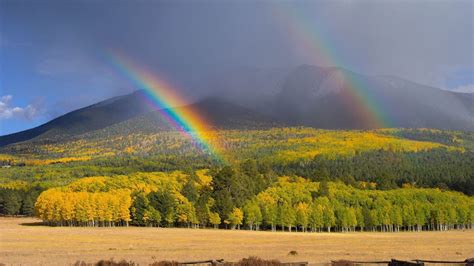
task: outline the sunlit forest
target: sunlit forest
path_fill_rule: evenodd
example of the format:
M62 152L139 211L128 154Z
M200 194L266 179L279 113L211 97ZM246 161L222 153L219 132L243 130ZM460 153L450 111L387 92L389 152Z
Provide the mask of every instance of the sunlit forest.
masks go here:
M387 129L364 131L319 130L308 128L274 128L257 130L218 130L221 158L217 158L171 130L147 134L113 135L106 136L96 131L87 138L58 140L53 144L46 139L34 144L23 143L2 148L0 176L0 210L2 214L36 216L52 226L124 226L181 227L313 232L446 230L471 228L474 223L474 175L474 137L472 133L423 129Z

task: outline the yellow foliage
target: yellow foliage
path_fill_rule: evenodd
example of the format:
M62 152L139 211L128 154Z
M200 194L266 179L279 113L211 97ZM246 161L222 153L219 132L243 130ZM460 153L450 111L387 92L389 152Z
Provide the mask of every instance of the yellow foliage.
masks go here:
M443 147L453 150L464 151L463 147L454 144L463 142L454 135L452 145L438 143L426 141L417 141L399 137L395 135L398 129L360 130L324 130L301 127L293 127L289 128L276 128L260 130L210 130L200 133L205 139L209 139L213 149L218 151L218 156L226 159L228 163L236 163L249 158L258 158L263 161L268 160L280 162L287 162L304 159L311 159L317 155L324 155L329 157L346 156L351 156L359 152L378 150L390 150L398 152L418 152ZM170 156L178 157L183 156L198 156L204 152L189 139L182 136L179 132L170 130L150 133L133 133L126 135L113 135L104 137L100 134L96 136L92 135L85 138L35 146L35 154L41 154L42 158L31 158L27 156L41 156L39 155L26 155L21 158L0 154L0 160L17 162L22 161L29 165L41 165L89 160L100 157L127 155L146 156L150 154L163 157ZM427 132L436 133L436 130L426 129Z
M208 169L202 169L196 171L196 175L198 178L199 179L197 184L196 185L197 189L202 189L202 188L210 186L212 181L212 176L208 175Z
M115 190L107 192L72 192L54 188L42 192L35 203L35 210L38 217L48 223L60 225L106 225L126 223L130 220L130 216L129 209L131 205L131 198L129 190Z
M31 166L37 166L53 164L62 163L66 163L80 161L84 161L91 160L91 156L83 156L81 157L66 157L54 159L28 159L21 161L26 164L24 165Z
M28 189L29 185L27 182L19 180L12 180L6 179L8 180L1 180L0 183L0 188L9 189L22 190L24 190Z

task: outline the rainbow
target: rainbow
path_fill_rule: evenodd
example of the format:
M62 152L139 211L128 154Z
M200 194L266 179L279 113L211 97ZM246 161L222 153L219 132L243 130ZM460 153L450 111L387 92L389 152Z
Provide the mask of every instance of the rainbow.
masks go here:
M159 111L164 119L187 139L189 140L203 152L214 156L214 158L221 162L225 161L221 153L223 149L220 144L219 138L211 123L194 108L179 94L177 89L172 86L163 79L158 77L151 72L135 63L121 53L114 51L107 54L107 60L113 67L118 72L135 86L143 91L146 97L155 109Z
M325 66L333 66L340 67L344 66L343 60L339 57L331 44L323 38L323 34L301 14L292 6L282 6L286 4L276 1L271 6L273 14L290 35L290 40L297 44L299 48L309 54L309 60L314 64ZM351 106L356 115L367 128L374 128L389 127L389 120L382 107L375 99L375 96L368 92L366 84L354 75L345 75L345 84L346 88L342 94L343 100L346 104Z

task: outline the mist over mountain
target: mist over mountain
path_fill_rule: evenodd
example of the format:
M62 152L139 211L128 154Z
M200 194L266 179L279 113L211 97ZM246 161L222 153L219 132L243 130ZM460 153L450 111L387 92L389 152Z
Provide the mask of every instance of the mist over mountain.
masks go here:
M321 67L310 65L302 65L295 68L277 69L237 68L219 72L207 81L208 95L216 95L238 104L279 119L289 125L302 125L320 128L337 129L366 129L382 127L430 128L464 130L474 130L474 93L457 93L419 84L392 76L369 76L358 74L342 68L330 67ZM366 116L372 116L379 120L376 124L366 122Z
M190 105L175 108L190 108L198 112L217 128L231 128L246 129L287 125L296 126L306 126L328 129L365 129L385 127L428 128L474 131L474 94L451 92L419 84L391 76L366 76L340 68L303 65L293 69L270 69L240 68L224 70L202 81L197 87L206 88L204 95L210 95ZM98 130L115 130L123 133L171 129L157 109L152 106L141 91L136 91L131 94L112 98L66 114L36 128L0 137L0 146L27 140L42 138L52 139L61 137L76 136Z
M290 123L323 128L362 129L379 127L434 128L441 129L474 130L473 94L456 93L418 84L395 77L387 76L366 76L358 74L339 68L325 68L304 65L297 68L289 75L281 91L277 96L276 113L286 121ZM364 123L364 115L371 115L382 121L378 125Z
M264 114L273 115L273 111L275 102L275 97L279 94L286 79L292 68L268 68L270 69L251 67L229 67L213 73L200 81L196 91L200 91L203 97L213 97L217 96L228 101L237 103L245 107L250 108Z

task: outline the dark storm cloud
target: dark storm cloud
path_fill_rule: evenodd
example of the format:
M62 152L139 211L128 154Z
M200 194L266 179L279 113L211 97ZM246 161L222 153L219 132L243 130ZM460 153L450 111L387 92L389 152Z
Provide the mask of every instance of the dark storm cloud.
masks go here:
M49 108L55 103L71 102L71 95L80 94L70 105L70 109L131 90L133 86L113 71L104 56L111 49L118 49L156 73L167 77L194 96L200 96L202 86L196 86L196 82L223 69L244 66L270 68L290 68L304 63L319 64L308 59L321 44L330 46L335 61L354 71L369 74L390 74L434 86L447 87L446 80L457 71L474 69L472 1L227 1L200 0L196 1L17 1L3 0L0 5L0 25L2 71L5 77L0 85L1 95L14 95L16 100L33 93L52 99ZM317 30L319 40L303 50L299 44L299 40L292 37L274 11L275 5L294 10L292 19L306 21L304 32L309 35ZM472 84L460 84L468 89Z

